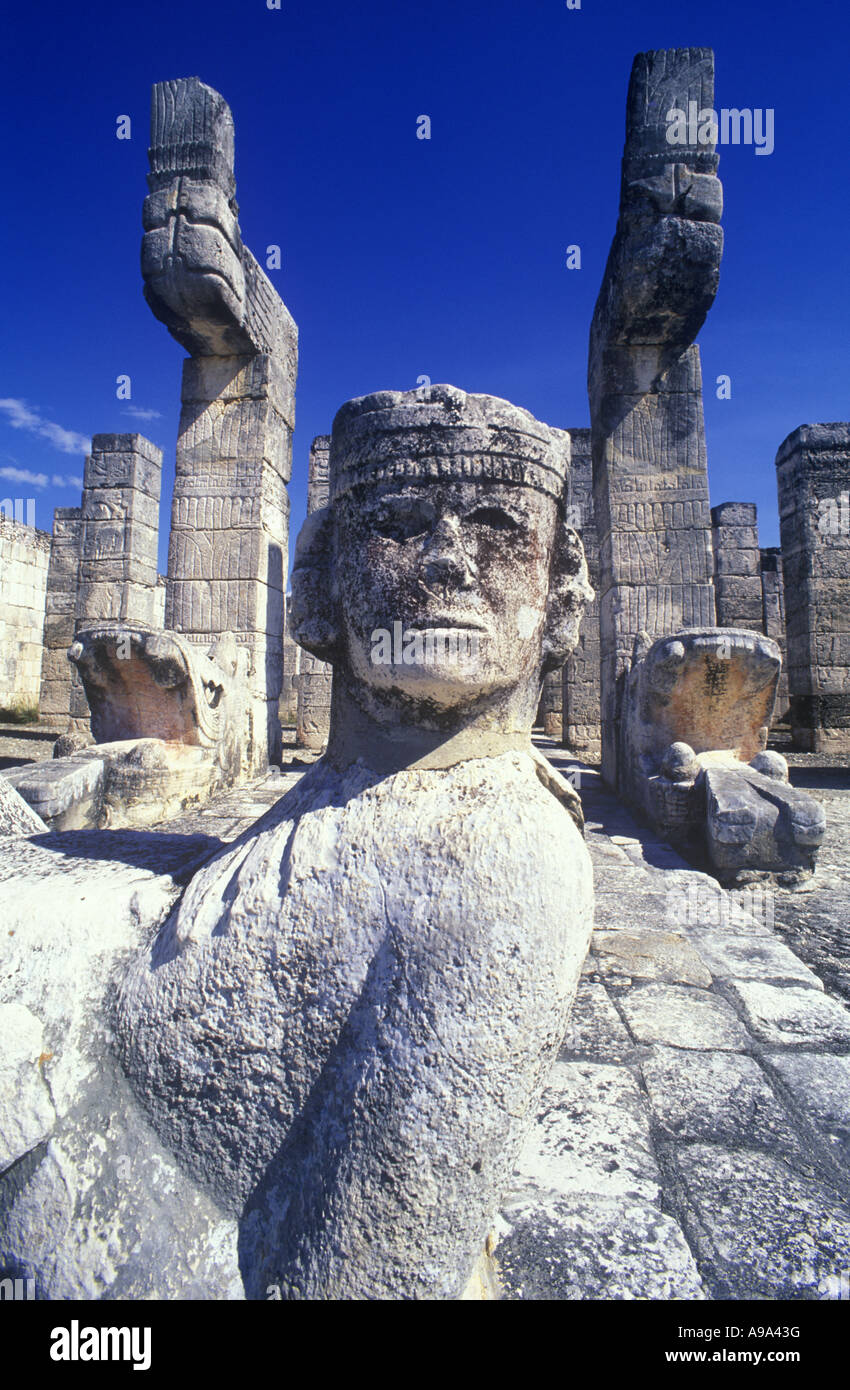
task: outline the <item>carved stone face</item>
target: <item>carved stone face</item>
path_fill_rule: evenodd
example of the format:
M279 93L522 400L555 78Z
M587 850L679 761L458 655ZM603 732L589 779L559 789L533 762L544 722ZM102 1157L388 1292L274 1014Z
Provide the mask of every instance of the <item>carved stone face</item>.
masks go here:
M359 487L335 504L335 571L343 580L335 587L345 664L354 680L378 695L396 694L444 710L516 687L528 672L539 672L550 579L550 564L558 516L554 499L532 488L488 481L417 482L406 480Z
M398 726L441 735L524 735L530 730L543 676L561 665L576 646L583 607L592 598L581 542L560 513L568 466L569 438L500 398L468 394L443 383L411 392L380 392L345 403L335 418L330 453L330 503L307 518L298 540L292 578L291 620L296 642L335 668L331 741L368 739L370 723L394 734Z
M231 205L224 193L212 182L179 177L145 199L143 218L146 231L142 242L142 266L146 296L153 309L190 352L216 352L224 354L245 348L238 336L233 340L244 315L245 285L239 229Z

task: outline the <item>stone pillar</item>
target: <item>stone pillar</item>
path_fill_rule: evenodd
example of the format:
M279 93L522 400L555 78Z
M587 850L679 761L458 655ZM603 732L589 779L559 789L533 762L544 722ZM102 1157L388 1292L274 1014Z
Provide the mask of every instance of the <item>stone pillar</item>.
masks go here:
M157 578L156 592L154 598L154 607L155 617L154 626L159 629L164 628L165 598L166 600L167 581L165 576L160 574Z
M75 612L75 631L103 622L136 623L159 628L158 547L162 452L140 434L97 434L92 439L92 455L86 459L81 513L79 574Z
M303 649L300 654L296 680L297 692L297 740L302 747L319 750L327 743L330 725L331 694L333 669L330 665L319 660ZM330 436L317 436L311 446L308 464L308 492L307 509L309 514L327 505L329 494L329 462Z
M309 514L328 505L329 491L329 456L331 437L328 435L314 437L310 450L308 462L308 486L307 509Z
M763 630L766 635L776 641L782 655L782 665L777 690L773 724L786 722L789 714L789 688L788 683L784 588L781 550L777 547L760 549L760 558L763 613Z
M279 701L282 677L283 605L289 517L287 484L290 474L293 403L292 384L268 353L248 357L194 357L185 362L168 562L165 625L207 652L222 634L229 633L249 652L249 726L245 747L246 773L258 774L280 757Z
M564 746L576 753L595 760L599 758L601 750L600 713L599 554L599 548L593 509L591 434L590 429L570 429L572 462L567 503L567 521L579 532L587 561L589 578L595 597L585 610L577 646L563 668L562 726Z
M42 717L58 722L78 723L86 727L90 716L83 686L76 669L68 659L67 652L74 639L82 530L82 508L57 508L54 513L45 605L44 644L42 663L40 710Z
M34 715L39 706L45 606L50 540L46 533L9 518L13 507L4 505L0 509L0 708L16 715Z
M287 594L285 602L283 649L283 667L282 686L279 707L281 725L288 727L295 727L297 715L297 678L302 650L295 642L292 636L290 610L291 599Z
M560 741L563 733L562 713L563 709L563 670L549 672L544 679L536 723L541 725L546 736Z
M595 515L600 547L600 603L603 775L612 786L619 786L618 749L623 676L631 661L636 636L643 632L653 639L683 627L705 627L715 624L712 548L700 361L694 339L716 294L722 248L720 183L715 176L717 157L711 144L676 145L668 140L667 112L713 107L713 55L709 49L677 49L637 55L629 86L619 219L591 327L588 383L591 409Z
M712 508L713 540L717 622L719 626L735 627L764 632L764 621L761 569L761 555L758 544L757 509L755 504L728 502Z
M776 458L785 596L791 728L795 744L808 752L850 753L850 422L802 425L781 444Z
M290 314L241 237L235 198L233 118L224 98L194 77L155 84L152 95L149 195L145 202L142 262L146 298L153 312L192 355L184 366L164 624L206 652L227 632L248 655L248 693L240 757L243 775L256 775L280 757L279 702L282 676L284 599L289 513L286 485L290 477L298 332Z

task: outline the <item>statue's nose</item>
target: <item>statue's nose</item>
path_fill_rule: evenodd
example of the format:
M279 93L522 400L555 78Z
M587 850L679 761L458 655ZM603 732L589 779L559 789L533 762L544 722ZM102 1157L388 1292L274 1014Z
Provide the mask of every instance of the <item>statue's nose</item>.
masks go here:
M423 557L423 575L429 586L450 584L461 587L471 587L477 575L477 569L465 550L459 521L452 517L442 517L425 546Z

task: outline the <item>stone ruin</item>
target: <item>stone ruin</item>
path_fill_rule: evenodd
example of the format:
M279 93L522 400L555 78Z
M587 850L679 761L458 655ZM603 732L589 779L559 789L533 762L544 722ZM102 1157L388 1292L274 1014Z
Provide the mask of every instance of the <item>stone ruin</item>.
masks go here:
M284 561L287 550L297 333L290 314L240 237L235 208L233 120L224 99L194 78L155 85L152 98L149 192L143 211L142 267L145 296L154 313L191 354L184 364L167 574L163 589L157 575L158 515L162 454L139 435L96 435L86 467L81 515L58 518L48 586L50 642L44 668L46 713L68 715L68 731L78 733L88 713L96 748L76 750L50 767L25 768L11 779L26 799L57 829L147 824L266 769L282 755L279 713L283 661ZM62 668L62 645L76 668L79 685Z
M0 508L0 644L0 713L0 718L24 712L35 712L38 706L45 618L44 612L50 538L15 518L14 504L10 501Z
M234 209L233 121L225 101L195 78L155 85L152 102L150 191L144 207L143 276L149 306L191 355L185 364L167 578L155 573L160 453L139 435L95 436L80 507L56 512L47 585L40 709L69 735L58 748L76 760L65 768L15 772L16 784L51 825L87 824L89 814L111 815L111 824L149 823L162 805L198 802L280 760L280 718L295 725L298 745L320 753L329 735L332 670L292 641L284 585L297 342L291 318L240 237ZM759 548L756 509L751 503L709 504L698 346L693 341L715 292L722 243L717 155L710 145L670 152L661 106L713 96L713 60L708 49L638 56L629 89L620 219L593 321L589 365L592 429L571 429L572 466L565 506L583 541L596 594L572 659L545 677L537 718L545 733L581 757L601 757L604 777L646 811L647 795L635 794L617 749L634 646L692 627L754 631L785 647L783 555ZM842 696L840 606L828 616L818 609L815 584L795 583L793 662L781 668L770 723L789 717L797 746L841 746L836 720ZM183 646L179 661L217 662L213 649L230 636L247 661L247 686L219 666L216 720L194 714L188 744L157 732L188 727L184 718L149 722L150 699L134 697L134 680L151 690L143 632L170 631ZM123 807L118 787L142 782L116 774L113 798L91 797L93 770L79 771L91 736L92 711L76 656L99 686L97 700L117 699L115 716L96 723L123 730L111 743L159 739L175 751L146 747L151 804ZM841 566L841 486L848 456L833 448L819 497L792 483L808 551L793 539L783 499L783 535L789 562L814 568L814 544ZM308 509L323 506L329 438L320 435L309 452ZM837 498L838 525L830 531L816 507ZM181 694L206 689L201 673L184 671ZM203 730L227 730L219 749ZM115 628L111 658L103 624ZM6 662L24 675L21 653ZM119 669L119 649L135 655ZM818 637L800 637L805 622Z
M586 961L594 899L579 796L531 741L532 724L600 767L607 784L650 826L656 896L669 874L727 903L721 884L794 883L813 872L827 825L821 803L790 784L786 759L766 746L773 718L788 716L797 747L847 752L846 560L850 530L850 425L803 425L778 451L782 551L761 549L752 503L710 505L697 334L716 294L722 242L716 150L668 146L663 117L672 106L713 106L713 55L706 49L638 54L629 86L619 219L591 329L588 378L592 428L558 431L508 402L442 385L349 400L310 451L308 509L285 599L297 336L290 315L240 237L235 199L232 114L220 95L193 78L155 85L142 263L147 303L187 352L166 580L156 574L161 453L140 435L94 435L80 508L57 511L51 543L0 520L1 590L25 614L2 653L9 691L32 698L34 633L42 631L41 709L64 729L55 759L0 775L0 878L11 990L0 1003L0 1040L23 1103L13 1112L0 1094L0 1266L33 1275L41 1297L196 1298L445 1298L518 1297L593 1296L592 1261L638 1225L657 1263L625 1283L628 1297L703 1297L686 1238L653 1204L654 1181L606 1162L599 1212L569 1182L554 1198L556 1158L588 1142L570 1128L596 1072L624 1101L601 1111L606 1155L638 1103L620 1072L639 1065L656 1111L682 1049L711 1092L710 1064L737 1094L760 1047L824 1045L840 1088L850 1025L816 978L743 911L727 933L656 931L631 920L638 839L591 836L603 926ZM242 783L256 786L281 756L280 716L321 759L227 844L176 818ZM728 1232L716 1256L715 1288L739 1288L725 1264ZM769 1059L793 1091L796 1060ZM782 1289L811 1288L813 1276L793 1274ZM682 1180L667 1191L665 1211L681 1202ZM691 874L677 848L714 875Z
M723 203L714 145L679 146L673 163L665 118L671 107L713 108L713 54L693 48L637 56L630 81L619 219L591 327L588 379L592 421L594 507L600 547L602 774L668 837L698 849L723 876L754 872L811 872L826 827L820 806L788 785L787 766L778 754L767 769L758 759L766 746L782 658L775 642L743 635L748 627L760 632L765 619L755 511L736 503L710 510L699 350L694 341L716 294L723 241L719 221Z
M791 729L796 745L806 750L850 754L850 508L850 423L804 425L790 435L780 447L776 458L785 593Z
M780 663L778 647L769 639L742 629L689 629L653 642L638 637L623 689L620 751L623 765L622 788L628 798L670 842L686 851L705 851L710 865L722 880L737 880L752 873L778 873L788 881L811 872L826 829L823 807L809 796L789 785L788 762L778 753L765 751L768 724L774 702Z

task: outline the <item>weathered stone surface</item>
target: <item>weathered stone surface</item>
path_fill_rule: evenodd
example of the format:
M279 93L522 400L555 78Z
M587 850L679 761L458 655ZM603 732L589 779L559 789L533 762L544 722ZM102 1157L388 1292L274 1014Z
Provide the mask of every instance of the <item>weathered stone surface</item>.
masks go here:
M822 807L807 794L773 777L766 777L753 767L708 766L704 773L706 841L712 863L722 875L733 875L742 870L773 871L779 874L811 872L815 866L817 851L824 838L826 823Z
M162 463L162 452L139 434L96 434L92 441L92 453L86 460L79 532L80 555L75 608L75 630L103 621L153 624L157 609L158 529Z
M47 827L43 821L20 794L10 780L0 774L0 837L27 835L43 833Z
M807 1114L818 1129L836 1150L845 1164L850 1154L850 1057L825 1055L821 1053L774 1053L769 1055L769 1060L797 1106Z
M782 663L774 710L774 723L786 721L789 713L789 686L788 679L784 579L781 550L777 547L760 549L763 614L763 632L780 647Z
M236 1228L184 1176L147 1126L118 1070L112 1048L115 990L129 956L140 947L176 900L182 883L217 846L207 838L83 831L18 842L0 860L4 943L0 996L10 1007L27 1009L44 1032L37 1071L56 1111L55 1123L42 1105L20 1135L26 1154L0 1178L0 1267L12 1267L35 1279L37 1296L48 1299L181 1297L218 1298L242 1296L236 1268Z
M779 1158L744 1151L731 1152L719 1146L696 1144L679 1150L677 1156L694 1219L692 1228L699 1253L711 1261L720 1284L719 1297L785 1299L816 1296L827 1277L847 1268L850 1261L850 1217L837 1194L818 1182L799 1175Z
M621 930L595 932L592 942L592 968L616 982L617 978L662 981L687 985L707 987L711 984L711 974L692 946L680 935L668 932L646 931L635 933L627 929Z
M632 1054L634 1045L603 985L583 978L579 983L559 1059L564 1061L583 1059L597 1062L620 1061Z
M740 1006L746 1023L757 1039L772 1046L803 1045L814 1047L850 1046L850 1013L839 1003L815 989L796 986L779 986L761 981L735 980L727 985L729 992Z
M297 679L302 651L296 644L292 635L292 625L290 611L290 599L287 595L285 602L282 685L279 709L282 726L290 727L295 725L297 717Z
M629 86L619 219L591 327L588 376L593 442L595 516L600 548L600 592L603 776L618 787L622 760L618 751L619 683L639 631L656 638L684 627L707 626L715 621L713 566L699 354L693 341L715 296L722 248L720 184L716 177L717 157L712 144L672 148L667 138L666 112L696 100L699 109L713 106L713 55L709 49L671 49L637 55Z
M700 955L717 979L756 979L772 982L797 982L822 990L822 982L785 946L772 936L734 935L705 932L698 935L697 942Z
M45 616L45 594L48 580L49 540L45 533L15 520L12 500L0 500L0 708L14 711L38 708L41 682L42 642Z
M536 723L542 727L546 736L561 740L563 731L563 672L557 671L548 674L544 679Z
M796 746L807 750L845 753L850 749L850 579L850 424L803 424L780 445L776 460L785 594L792 732Z
M564 666L562 681L562 740L565 746L587 758L598 758L601 752L600 716L599 571L599 545L593 505L591 430L570 427L571 455L570 476L566 499L568 517L580 536L586 557L589 578L594 594L583 619L577 647Z
M516 1175L541 1189L569 1195L593 1192L608 1196L622 1196L656 1203L660 1193L660 1175L653 1155L646 1113L636 1083L624 1067L576 1062L557 1062L551 1069L535 1117L517 1161Z
M142 623L154 629L162 625L162 592L157 571L162 452L140 434L98 434L93 436L91 455L86 458L81 508L55 511L48 580L44 657L42 667L42 710L53 718L68 717L68 730L78 734L88 730L90 713L83 686L76 670L66 658L77 632L93 624Z
M103 800L105 761L101 756L70 757L12 769L4 775L44 827L59 830L73 830L89 828L98 824Z
M707 857L720 876L731 881L749 871L802 876L811 872L826 829L822 809L811 797L789 785L784 760L764 754L780 665L780 653L773 642L762 635L740 629L718 628L683 631L650 644L646 635L636 640L631 669L624 679L620 747L623 759L619 783L627 796L673 844Z
M298 744L309 749L320 750L326 745L330 727L333 667L321 661L307 651L301 651L296 678L297 703L296 708L296 723ZM329 498L329 466L330 436L318 436L312 442L308 463L308 515L327 506Z
M147 737L176 743L214 748L235 742L241 732L239 702L247 662L231 637L224 634L206 658L173 632L158 632L139 626L105 627L91 627L80 633L70 655L80 671L92 710L92 730L96 743Z
M792 1122L756 1063L750 1058L727 1052L687 1052L675 1048L655 1047L651 1056L642 1060L640 1066L656 1121L671 1138L679 1140L701 1140L735 1146L798 1149L798 1144Z
M327 506L329 498L329 458L331 439L330 435L322 435L314 438L311 445L308 462L308 481L307 510L308 514Z
M510 1300L634 1300L704 1299L705 1294L696 1263L678 1224L654 1205L621 1197L551 1197L543 1206L536 1193L525 1199L517 1195L501 1211L506 1230L496 1248L495 1255L504 1297Z
M52 828L68 830L95 827L145 826L209 798L216 791L239 780L248 755L243 745L246 736L245 699L246 653L225 634L206 656L173 632L109 623L80 630L68 654L80 672L89 705L95 747L69 748L67 755L10 774L15 787Z
M43 1028L38 1019L21 1002L0 1003L0 1173L47 1138L55 1123L55 1113L41 1069L50 1056L44 1049Z
M620 1004L630 1031L639 1043L659 1043L688 1050L707 1051L745 1051L749 1042L746 1032L728 1005L717 996L684 986L651 983L633 989L621 998Z

